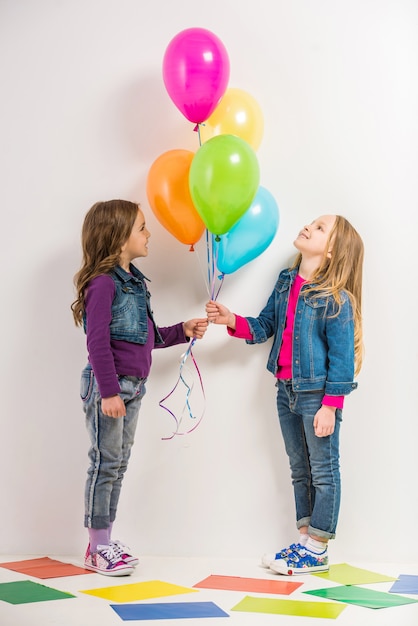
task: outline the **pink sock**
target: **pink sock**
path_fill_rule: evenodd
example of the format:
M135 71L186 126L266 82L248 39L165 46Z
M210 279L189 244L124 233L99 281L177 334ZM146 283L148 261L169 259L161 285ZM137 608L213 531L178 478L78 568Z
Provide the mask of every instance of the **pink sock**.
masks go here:
M88 528L90 547L90 552L92 553L97 551L97 545L109 545L109 539L110 541L109 532L109 528L103 529L98 529Z

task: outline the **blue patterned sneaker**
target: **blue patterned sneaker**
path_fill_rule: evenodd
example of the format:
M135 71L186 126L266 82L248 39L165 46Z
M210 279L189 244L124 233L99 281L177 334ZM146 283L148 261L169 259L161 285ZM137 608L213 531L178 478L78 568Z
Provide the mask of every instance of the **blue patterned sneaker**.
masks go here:
M271 562L270 569L275 572L284 575L307 574L315 572L323 572L329 570L328 557L327 549L318 554L312 552L301 546L297 546L295 550L283 558Z
M85 568L107 576L123 576L133 574L134 568L120 558L115 551L113 546L109 545L99 545L96 552L91 553L88 546L85 557L84 566Z
M261 561L261 565L266 568L270 568L271 563L277 560L285 559L287 556L296 550L304 547L298 543L297 544L293 543L288 547L283 549L277 553L267 553L262 556Z
M129 547L118 540L114 540L109 543L113 547L117 557L121 559L126 563L135 568L139 563L139 559L133 555L131 550Z

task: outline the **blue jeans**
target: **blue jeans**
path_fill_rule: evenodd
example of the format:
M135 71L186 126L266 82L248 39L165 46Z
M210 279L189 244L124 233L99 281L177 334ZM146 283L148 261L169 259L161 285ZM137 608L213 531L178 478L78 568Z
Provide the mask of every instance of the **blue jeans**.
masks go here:
M121 390L120 395L126 405L126 417L113 418L103 414L101 408L101 398L93 371L89 364L82 372L81 378L80 393L86 418L86 426L89 434L91 445L88 455L90 461L85 490L85 516L84 525L89 528L101 529L106 528L115 520L122 482L128 463L135 434L141 402L145 392L146 379L124 376L119 378Z
M343 411L337 408L334 434L326 437L317 437L314 432L313 423L314 417L321 405L324 392L302 392L296 393L292 390L291 381L278 380L277 405L280 424L287 454L289 458L296 510L297 529L307 525L309 534L326 539L333 539L335 535L340 505L341 489L339 461L339 434Z

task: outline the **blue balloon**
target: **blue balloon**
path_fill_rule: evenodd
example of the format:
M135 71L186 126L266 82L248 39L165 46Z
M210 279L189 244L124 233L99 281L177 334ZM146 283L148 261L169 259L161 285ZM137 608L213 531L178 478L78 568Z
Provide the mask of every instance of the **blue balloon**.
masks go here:
M229 232L219 237L219 241L215 241L215 252L216 264L219 271L224 274L232 273L264 252L273 240L276 234L279 223L279 209L274 197L266 188L260 186L250 207L232 228Z

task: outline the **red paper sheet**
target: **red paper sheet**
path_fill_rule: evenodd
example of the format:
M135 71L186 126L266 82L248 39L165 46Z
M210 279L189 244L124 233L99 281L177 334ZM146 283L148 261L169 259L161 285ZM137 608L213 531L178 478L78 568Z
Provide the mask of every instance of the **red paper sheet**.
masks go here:
M221 589L224 590L274 594L289 595L303 584L302 582L291 582L266 579L250 578L216 575L212 575L193 586L195 588Z
M34 559L3 563L0 563L0 567L41 579L55 578L76 575L81 575L93 573L92 571L66 563L51 559L48 556Z

